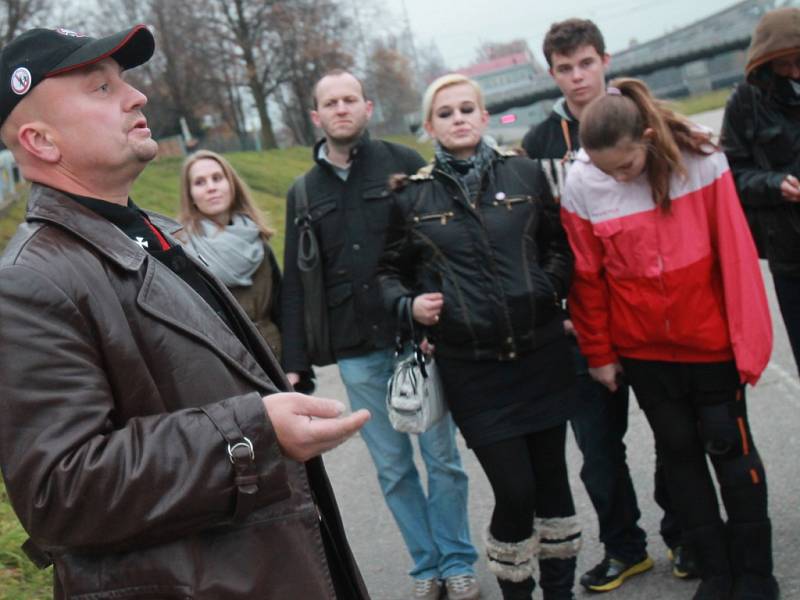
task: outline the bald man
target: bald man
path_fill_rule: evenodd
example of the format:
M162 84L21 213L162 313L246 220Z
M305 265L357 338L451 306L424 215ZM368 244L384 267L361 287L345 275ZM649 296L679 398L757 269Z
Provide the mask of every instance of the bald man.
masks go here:
M295 394L260 335L226 289L203 265L186 256L172 238L174 222L139 210L129 196L131 185L158 150L142 111L148 99L126 81L124 72L149 60L156 46L151 32L141 25L98 40L64 29L33 29L12 40L0 53L0 135L32 186L26 218L0 261L0 463L11 502L30 538L24 549L39 565L55 564L54 597L240 599L362 599L368 596L344 535L336 504L319 455L356 432L370 418L367 410L344 416L339 402Z

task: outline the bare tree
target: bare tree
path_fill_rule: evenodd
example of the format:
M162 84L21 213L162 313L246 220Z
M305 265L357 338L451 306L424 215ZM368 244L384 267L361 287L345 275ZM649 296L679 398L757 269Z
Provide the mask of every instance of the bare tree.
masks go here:
M451 70L447 65L438 46L435 41L432 41L418 53L419 57L419 79L425 86L438 77L447 73Z
M263 148L273 148L277 145L270 116L268 110L268 100L278 87L287 80L287 65L281 52L279 30L293 28L288 5L293 3L274 0L216 0L216 7L220 15L221 33L227 35L236 48L236 58L244 65L245 81L253 100L261 126L261 139Z
M280 89L276 97L282 109L284 123L291 131L296 142L308 145L314 142L315 131L309 114L313 108L313 86L326 72L335 68L350 69L355 61L349 49L354 45L349 35L350 21L341 11L339 6L330 0L300 0L294 2L291 10L292 28L281 31L282 50L287 64L287 82Z
M397 37L388 36L384 39L374 40L369 58L367 81L368 90L373 94L382 114L385 131L398 132L405 130L405 115L418 109L420 93L416 87L411 58L400 49Z
M0 3L0 35L2 35L2 44L5 45L10 41L18 34L37 22L42 16L49 12L53 0L2 0Z

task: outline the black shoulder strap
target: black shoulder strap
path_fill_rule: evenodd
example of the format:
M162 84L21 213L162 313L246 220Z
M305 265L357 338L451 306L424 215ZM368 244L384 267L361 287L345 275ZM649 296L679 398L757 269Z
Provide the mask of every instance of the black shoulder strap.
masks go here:
M743 114L746 120L745 125L747 141L751 144L754 159L759 168L765 170L771 170L772 166L763 148L760 144L755 143L755 138L758 127L758 113L761 96L759 90L751 84L744 82L738 85L737 93L741 100L744 109Z
M294 185L295 213L304 219L307 219L309 215L309 207L307 191L306 174L302 174L295 179Z

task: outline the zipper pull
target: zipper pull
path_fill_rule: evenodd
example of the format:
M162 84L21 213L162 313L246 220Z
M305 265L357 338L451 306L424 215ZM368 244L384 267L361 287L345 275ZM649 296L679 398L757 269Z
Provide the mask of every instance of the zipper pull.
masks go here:
M210 268L210 264L201 256L203 255L198 254L197 257L207 268Z

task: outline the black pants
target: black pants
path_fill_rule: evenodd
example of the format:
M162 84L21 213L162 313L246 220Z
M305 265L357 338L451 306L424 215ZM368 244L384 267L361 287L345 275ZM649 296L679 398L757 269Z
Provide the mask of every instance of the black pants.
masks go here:
M687 532L721 523L718 501L706 460L708 454L716 473L729 523L750 523L767 521L767 490L764 468L753 442L747 418L744 392L734 363L677 363L623 359L622 363L625 373L652 428L663 465L666 484L682 525Z
M795 277L777 274L773 273L773 281L782 316L789 339L795 361L796 367L800 370L800 277Z
M607 555L628 563L640 562L646 554L646 534L638 524L640 513L626 458L626 446L624 440L628 425L629 390L626 384L613 393L590 377L586 360L574 344L573 350L577 376L577 405L570 422L578 446L583 456L583 463L580 476L597 515L600 539ZM656 500L663 509L662 535L670 548L680 542L680 527L663 483L663 470L657 461L656 470Z
M569 484L565 453L566 423L553 428L477 447L473 449L491 485L495 498L495 505L490 525L490 534L501 542L519 542L532 536L534 517L546 518L574 516L575 508Z

